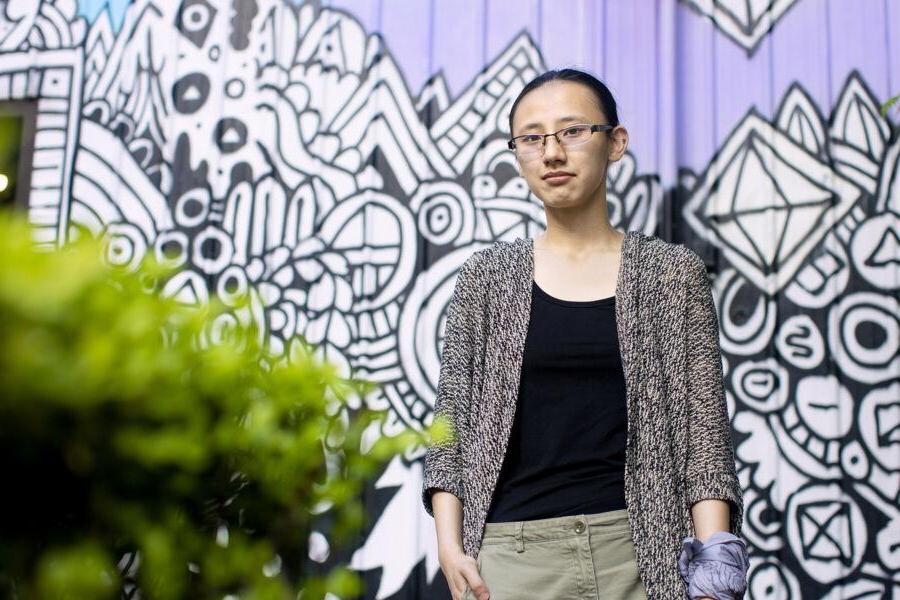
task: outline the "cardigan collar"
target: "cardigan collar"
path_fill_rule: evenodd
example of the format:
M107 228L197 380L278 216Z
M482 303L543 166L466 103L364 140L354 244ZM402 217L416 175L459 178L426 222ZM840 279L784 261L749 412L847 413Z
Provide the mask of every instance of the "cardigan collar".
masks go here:
M621 257L615 289L615 294L618 301L620 291L623 291L623 279L627 279L630 275L631 270L631 264L635 256L635 252L634 247L639 240L641 235L639 232L631 230L625 230L624 235L621 252ZM519 250L522 254L521 258L525 260L527 268L524 270L530 277L533 282L534 276L534 239L530 237L528 238L516 238L515 242Z
M620 350L626 375L632 358L631 351L633 337L639 335L639 319L627 317L638 314L639 291L638 278L640 274L639 264L641 243L648 238L638 230L625 230L615 291L615 311ZM501 270L500 277L504 280L501 289L506 291L505 298L509 310L504 312L508 315L530 315L532 290L534 277L534 238L516 238L513 244L514 255L512 259L515 264L510 268ZM518 363L515 367L516 372L520 369L528 326L528 319L514 319L508 326L510 335L509 342L515 345Z
M495 375L501 378L499 403L502 408L500 417L503 424L502 430L507 437L511 427L518 395L521 371L530 316L534 271L534 238L516 238L510 247L511 255L501 256L495 272L499 285L492 295L492 329L496 351L500 351L511 360ZM629 438L634 434L631 426L637 410L637 395L629 383L636 381L629 376L641 360L636 354L634 340L641 335L639 312L639 265L641 242L647 238L639 231L625 230L615 294L616 325L623 368L626 380Z

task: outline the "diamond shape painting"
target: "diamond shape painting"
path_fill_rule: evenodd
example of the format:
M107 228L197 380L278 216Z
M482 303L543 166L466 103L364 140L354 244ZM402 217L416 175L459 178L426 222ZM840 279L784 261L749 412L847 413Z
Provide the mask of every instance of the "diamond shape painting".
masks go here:
M751 110L735 129L708 168L684 209L685 220L696 233L720 249L728 261L765 294L773 295L788 284L811 251L863 195L859 188L805 148L764 120L755 110Z
M770 32L775 25L798 0L684 0L684 2L711 20L716 27L734 41L745 48L750 55L755 52L764 36Z

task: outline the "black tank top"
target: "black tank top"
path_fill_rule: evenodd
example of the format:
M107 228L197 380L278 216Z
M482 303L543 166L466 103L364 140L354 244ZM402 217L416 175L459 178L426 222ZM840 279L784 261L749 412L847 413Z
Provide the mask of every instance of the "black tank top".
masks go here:
M526 340L515 417L504 461L487 517L487 522L504 522L587 514L626 508L624 488L625 442L627 427L625 384L616 328L615 296L589 301L570 301L551 297L533 282L531 311Z

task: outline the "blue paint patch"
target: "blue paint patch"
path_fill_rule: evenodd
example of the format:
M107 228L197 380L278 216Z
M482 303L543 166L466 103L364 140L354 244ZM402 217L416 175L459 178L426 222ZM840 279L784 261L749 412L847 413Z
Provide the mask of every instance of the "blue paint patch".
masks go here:
M102 11L108 9L110 13L110 22L116 32L120 29L123 21L126 8L131 0L78 0L78 14L84 17L91 23L97 18Z
M88 22L93 23L100 13L108 7L110 14L110 21L114 31L118 32L123 22L126 9L131 0L78 0L78 14L86 18ZM298 5L303 3L303 0L290 0L293 4ZM326 7L329 3L327 1L324 4Z

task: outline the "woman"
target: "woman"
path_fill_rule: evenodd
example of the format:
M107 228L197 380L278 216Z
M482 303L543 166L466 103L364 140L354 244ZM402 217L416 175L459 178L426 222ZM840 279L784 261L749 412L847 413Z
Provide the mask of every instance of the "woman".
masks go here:
M619 123L615 102L606 86L588 73L566 69L542 74L525 86L510 110L511 145L519 170L546 211L547 231L533 239L497 242L471 255L460 269L447 317L434 415L448 418L457 435L445 443L429 445L425 460L423 504L436 521L440 563L454 599L670 598L741 598L746 587L747 548L739 537L743 505L735 470L718 343L718 322L704 265L696 252L634 231L621 232L610 226L606 184L608 164L624 156L629 134Z

